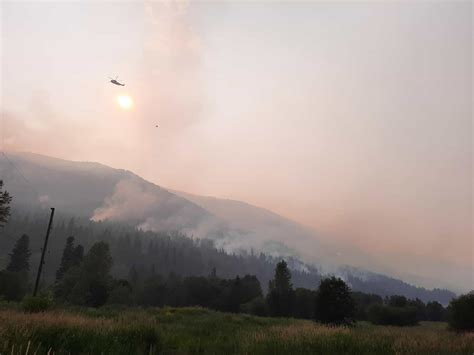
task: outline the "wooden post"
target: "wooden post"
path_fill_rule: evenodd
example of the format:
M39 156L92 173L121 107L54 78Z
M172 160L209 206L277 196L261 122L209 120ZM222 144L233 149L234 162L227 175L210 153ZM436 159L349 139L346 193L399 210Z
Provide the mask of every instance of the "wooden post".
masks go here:
M48 226L45 238L44 245L42 251L40 263L39 263L37 275L35 284L33 296L36 296L39 284L41 274L43 265L48 242L49 236L51 230L55 209L56 208L51 208L51 212Z

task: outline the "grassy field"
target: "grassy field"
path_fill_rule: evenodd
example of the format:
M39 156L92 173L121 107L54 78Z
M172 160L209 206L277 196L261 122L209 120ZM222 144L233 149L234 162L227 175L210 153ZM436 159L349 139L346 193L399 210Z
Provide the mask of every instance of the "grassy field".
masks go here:
M310 321L287 319L276 319L221 313L199 308L130 309L126 310L98 309L55 310L43 313L29 314L11 308L0 310L0 354L84 354L180 354L195 353L218 354L318 354L474 354L474 334L458 334L448 331L445 323L424 323L419 326L403 328L375 326L363 322L352 328L333 328L320 325Z

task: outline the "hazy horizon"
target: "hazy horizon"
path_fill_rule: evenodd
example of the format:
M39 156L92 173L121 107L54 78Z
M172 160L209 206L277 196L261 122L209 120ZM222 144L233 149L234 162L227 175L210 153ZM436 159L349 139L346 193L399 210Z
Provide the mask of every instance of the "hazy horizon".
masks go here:
M464 270L474 270L474 249L472 219L472 2L443 2L188 3L131 1L127 2L3 2L1 6L1 149L26 151L74 160L96 161L117 168L125 168L161 186L197 194L239 200L271 210L317 230L323 236L382 256L405 272L413 270L434 277L444 265L455 265ZM125 87L112 86L107 79L118 75ZM130 108L125 101L116 102L119 95L134 101ZM458 278L450 268L441 278Z

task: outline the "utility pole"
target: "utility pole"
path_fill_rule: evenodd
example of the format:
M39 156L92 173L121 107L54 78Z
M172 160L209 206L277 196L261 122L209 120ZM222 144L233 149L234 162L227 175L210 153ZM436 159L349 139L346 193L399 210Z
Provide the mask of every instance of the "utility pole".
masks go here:
M44 244L42 251L40 263L38 267L38 270L35 284L33 296L36 296L39 284L41 274L44 261L45 254L47 247L49 236L51 230L55 209L56 208L51 208L51 212L48 227L46 233Z

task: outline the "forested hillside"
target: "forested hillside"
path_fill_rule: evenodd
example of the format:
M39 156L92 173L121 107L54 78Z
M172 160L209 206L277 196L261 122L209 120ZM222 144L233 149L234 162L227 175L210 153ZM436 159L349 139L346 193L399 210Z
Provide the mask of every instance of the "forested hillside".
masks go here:
M211 240L192 238L179 233L166 233L144 232L128 225L119 223L97 222L58 214L50 240L44 271L44 283L53 283L61 258L67 237L74 236L77 243L83 245L86 250L96 241L106 241L110 246L113 262L113 275L118 278L128 278L132 271L144 277L152 273L167 276L171 274L183 276L208 276L212 274L224 278L232 278L249 274L257 277L264 291L267 289L269 280L273 277L275 266L280 259L260 253L252 253L230 254L216 247ZM39 261L40 253L47 224L48 210L34 210L27 213L14 212L8 224L0 231L0 269L4 268L7 262L9 252L18 238L23 234L30 236L30 248L32 252L30 273L34 273ZM419 298L425 302L435 300L446 305L455 294L446 290L430 290L412 286L398 280L375 274L365 280L346 271L342 276L349 283L354 291L370 292L385 296L400 294L410 298ZM315 268L305 264L294 258L288 258L287 261L292 273L293 286L314 289L318 287L321 275Z
M4 181L6 190L13 196L12 209L19 212L26 209L39 209L54 205L59 215L67 216L65 224L72 215L84 225L88 225L90 219L128 226L130 235L134 234L136 228L155 232L159 235L168 235L172 231L192 237L211 240L216 249L241 255L254 253L253 260L262 252L267 256L289 259L293 258L315 266L323 273L338 273L345 277L356 276L353 282L358 288L371 290L384 295L397 294L401 289L409 297L416 295L429 299L429 292L421 288L414 292L412 286L399 280L404 280L411 284L446 288L451 289L451 280L431 279L424 283L425 278L417 276L417 269L413 269L410 274L405 274L384 264L384 254L371 254L342 243L335 244L330 237L321 235L297 223L265 209L256 207L243 202L206 197L168 190L147 181L129 171L114 169L98 163L69 161L35 154L11 152L8 160L0 158L0 175ZM218 267L218 273L236 274L243 266L231 268L224 263ZM115 269L123 272L131 266L129 262L117 260ZM207 272L211 266L207 265L193 269L193 272ZM451 297L451 293L445 294L437 292L443 303ZM293 266L301 270L308 269L296 260ZM21 177L17 168L27 177L28 181ZM265 281L268 277L263 271L260 276ZM142 245L143 252L147 252L148 245ZM459 270L458 274L464 274L465 270ZM212 259L204 263L215 263ZM384 275L391 275L394 279Z

